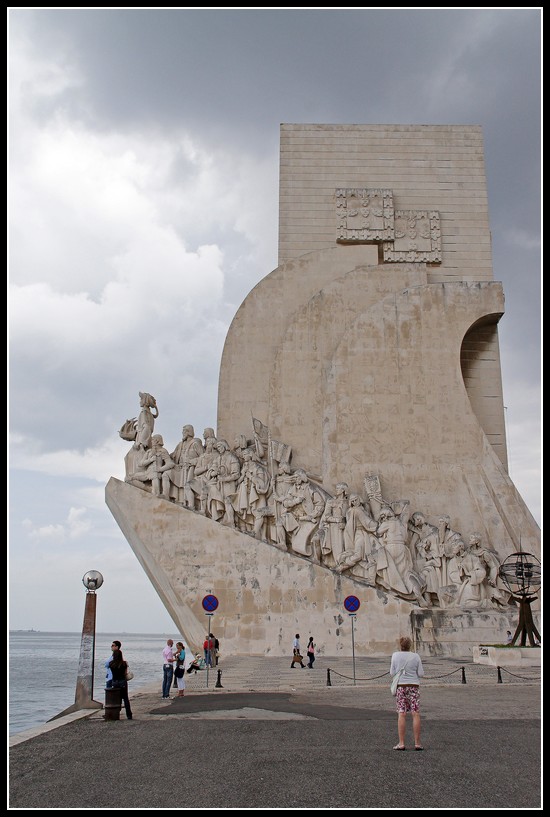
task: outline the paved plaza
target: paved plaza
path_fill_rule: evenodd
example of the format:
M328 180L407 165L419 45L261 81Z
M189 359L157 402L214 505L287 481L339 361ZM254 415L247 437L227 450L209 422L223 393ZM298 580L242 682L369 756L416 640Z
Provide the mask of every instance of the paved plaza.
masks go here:
M388 659L359 658L355 663L355 684L352 658L318 658L314 669L291 669L287 658L230 658L216 671L204 672L189 676L185 698L161 701L160 684L130 693L134 720L105 721L102 711L64 718L10 738L10 808L146 808L287 809L327 808L540 809L541 804L540 668L530 667L512 672L453 659L424 659L426 677L421 694L423 752L414 752L409 723L405 753L391 750L397 739L395 704L389 690Z

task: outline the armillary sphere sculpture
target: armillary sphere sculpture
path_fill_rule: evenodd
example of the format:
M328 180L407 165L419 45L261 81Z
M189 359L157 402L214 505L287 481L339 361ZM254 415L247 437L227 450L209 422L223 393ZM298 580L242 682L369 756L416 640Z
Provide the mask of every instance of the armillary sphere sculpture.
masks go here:
M506 558L499 568L499 575L515 600L519 602L519 621L511 643L513 647L520 636L520 646L526 646L526 640L529 639L530 646L535 647L535 636L540 644L541 639L532 617L531 605L536 599L541 586L541 567L540 562L534 555L520 551L512 554Z

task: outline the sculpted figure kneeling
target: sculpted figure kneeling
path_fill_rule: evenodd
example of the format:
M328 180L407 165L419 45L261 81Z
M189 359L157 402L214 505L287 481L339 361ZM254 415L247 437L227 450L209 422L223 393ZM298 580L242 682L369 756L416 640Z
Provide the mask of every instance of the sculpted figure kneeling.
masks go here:
M144 483L151 482L152 489L152 493L157 496L162 496L166 499L169 499L170 489L170 480L169 471L174 467L174 463L170 455L164 446L162 436L160 435L153 435L151 439L151 449L145 451L143 456L139 463L138 470L127 477L125 481L131 483Z
M311 538L318 525L324 506L324 500L319 491L311 485L306 473L303 469L297 469L294 474L294 484L290 486L289 490L282 503L284 510L282 517L282 523L285 530L289 534L291 548L294 552L306 556L311 556L313 552L313 547L311 543Z

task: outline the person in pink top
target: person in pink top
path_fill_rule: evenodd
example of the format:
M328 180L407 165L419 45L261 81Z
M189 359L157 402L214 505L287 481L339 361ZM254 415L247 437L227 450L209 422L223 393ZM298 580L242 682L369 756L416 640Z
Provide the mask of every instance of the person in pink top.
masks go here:
M173 678L174 664L173 641L172 639L168 639L162 653L163 657L163 675L162 698L165 699L170 699L170 690Z

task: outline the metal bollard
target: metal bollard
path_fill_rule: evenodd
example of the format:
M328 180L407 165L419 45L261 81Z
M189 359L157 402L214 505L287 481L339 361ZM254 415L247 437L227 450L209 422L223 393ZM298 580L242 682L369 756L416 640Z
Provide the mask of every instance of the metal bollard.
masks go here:
M328 667L327 670L327 680L326 685L328 686L332 686L331 681L330 673L330 669Z
M221 682L221 677L222 671L223 670L219 669L217 671L217 680L215 686L215 688L223 688Z
M498 667L497 668L497 683L501 684L503 683L502 681L501 670L500 666Z
M463 666L461 669L462 674L461 681L462 684L466 684L466 680L465 669Z
M122 702L122 690L119 688L105 688L105 696L104 719L107 720L119 720Z

